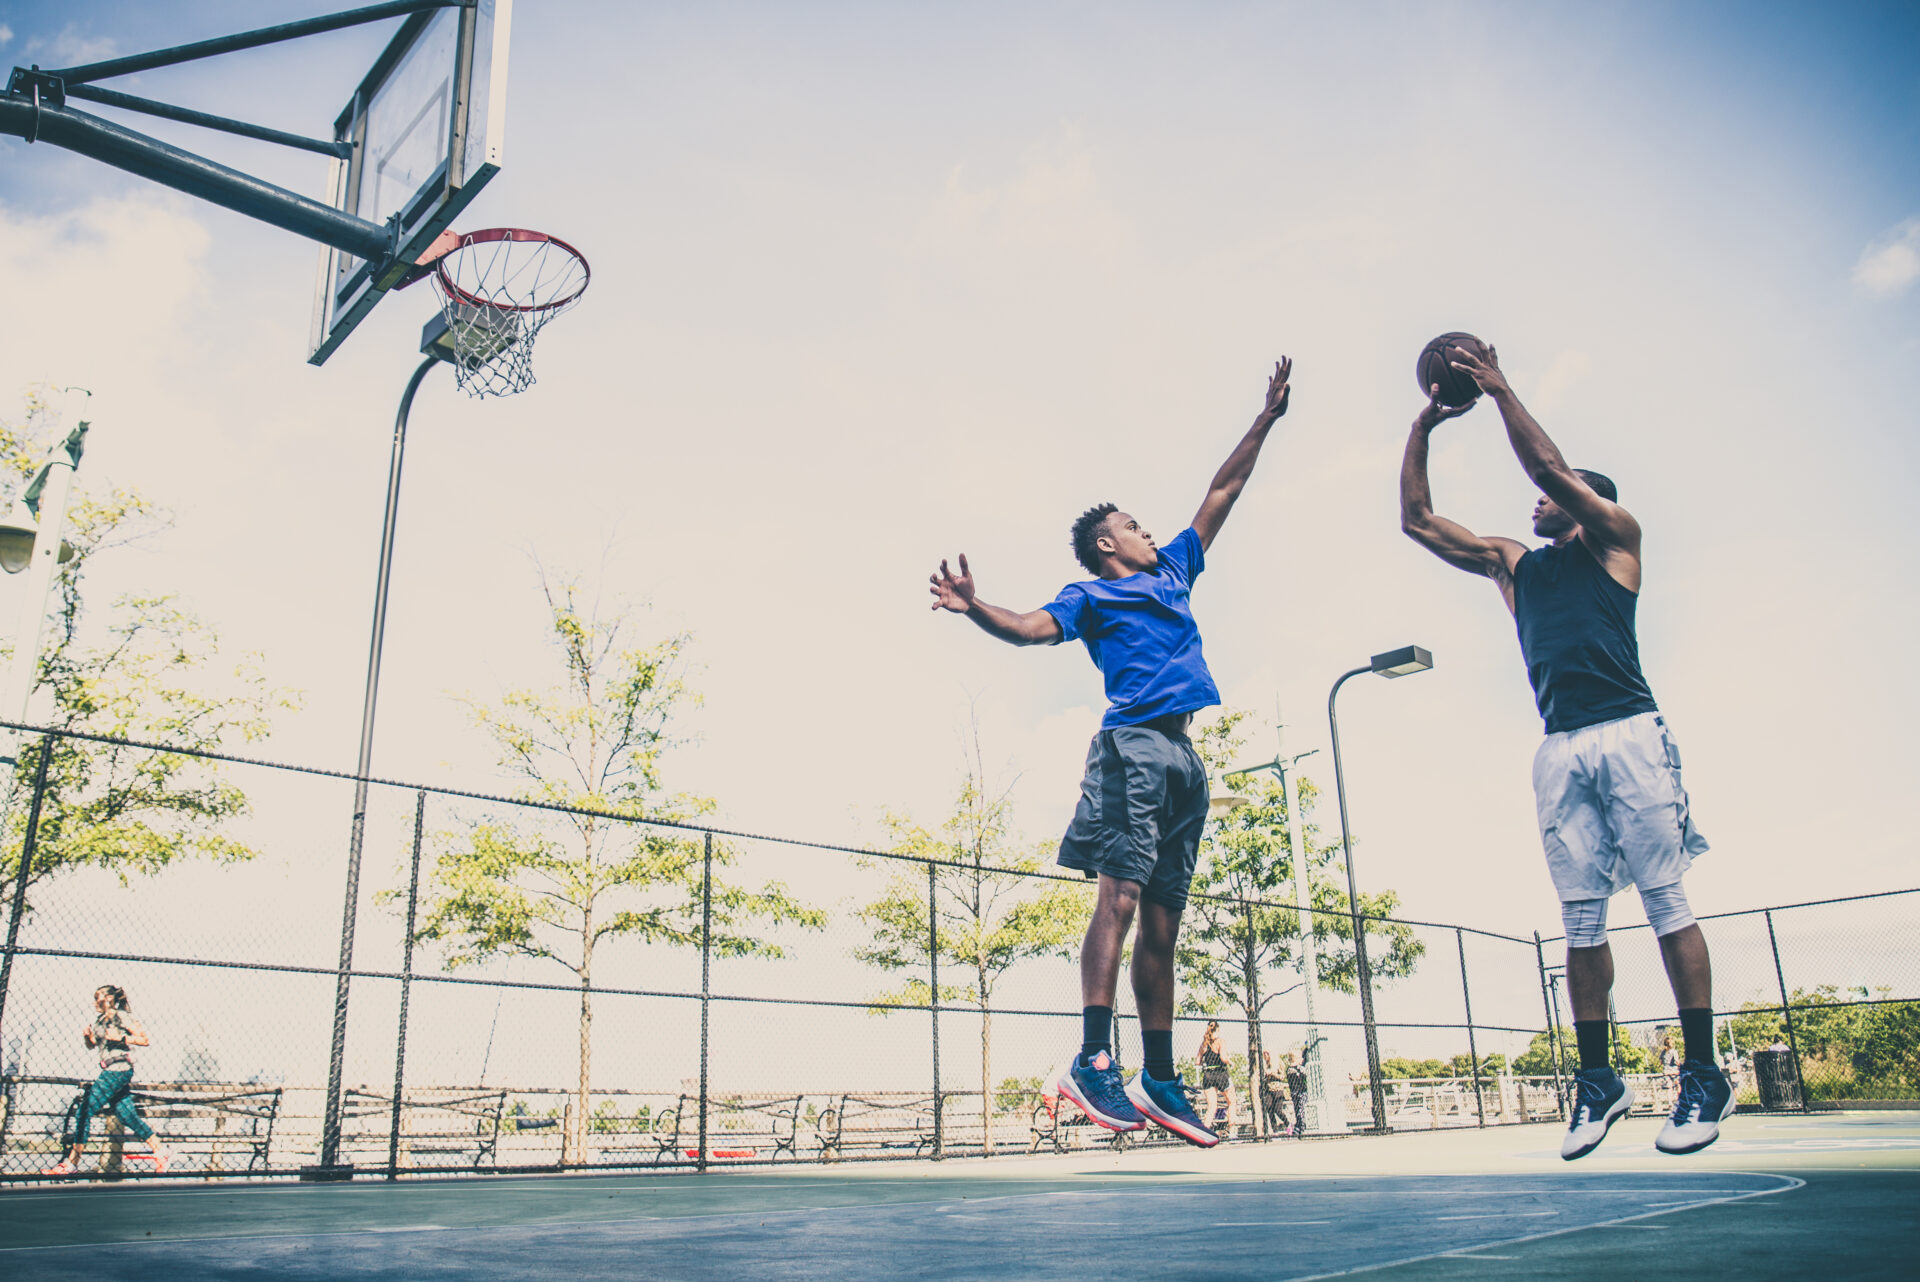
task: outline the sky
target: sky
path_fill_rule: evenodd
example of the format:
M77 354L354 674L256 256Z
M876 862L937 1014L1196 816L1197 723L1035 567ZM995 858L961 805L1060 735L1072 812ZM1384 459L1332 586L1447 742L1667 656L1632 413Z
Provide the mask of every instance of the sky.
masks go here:
M1398 531L1395 484L1422 343L1452 329L1491 339L1518 392L1574 463L1609 473L1647 532L1639 633L1647 676L1681 744L1695 818L1713 846L1688 879L1695 911L1712 912L1912 885L1915 669L1899 647L1920 633L1910 489L1920 465L1920 12L1907 5L859 5L521 4L515 17L504 170L457 225L539 227L579 245L594 267L586 299L540 337L535 388L511 400L468 401L436 370L413 407L374 760L377 774L486 790L505 786L458 700L552 679L535 567L571 573L640 609L646 633L691 632L701 706L667 781L717 798L723 823L814 840L875 842L883 808L936 819L957 790L969 717L1035 841L1063 831L1103 699L1083 649L1010 649L929 606L925 579L941 558L967 552L983 599L1032 610L1076 577L1066 527L1090 503L1116 501L1164 541L1179 531L1258 407L1274 359L1294 359L1294 398L1195 587L1193 604L1225 702L1254 712L1247 761L1318 749L1303 767L1330 789L1326 693L1340 672L1409 642L1434 652L1431 673L1347 683L1339 709L1361 888L1393 888L1409 915L1518 933L1558 930L1533 818L1528 766L1541 734L1509 619L1492 587L1438 563ZM92 592L172 591L305 699L264 748L278 759L350 769L355 749L392 417L432 304L423 290L392 296L324 368L305 365L316 247L52 147L0 139L0 397L42 382L93 390L84 483L134 485L175 514L167 532L96 564ZM397 23L125 78L122 90L320 135ZM0 57L54 67L308 15L309 4L0 4ZM1534 495L1488 405L1440 428L1431 463L1437 509L1478 531L1524 538ZM321 158L154 121L123 122L318 197ZM346 841L346 812L286 821ZM18 615L19 584L4 583L0 620Z

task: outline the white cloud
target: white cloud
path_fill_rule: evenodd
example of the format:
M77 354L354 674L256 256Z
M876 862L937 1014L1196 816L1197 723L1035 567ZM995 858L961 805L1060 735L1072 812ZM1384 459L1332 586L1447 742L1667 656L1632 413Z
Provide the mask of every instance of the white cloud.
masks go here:
M117 43L112 38L83 35L73 24L69 24L53 37L36 37L29 39L23 49L23 55L47 67L72 67L103 60L112 56L118 51Z
M1920 217L1904 220L1865 246L1851 274L1854 283L1871 294L1882 297L1891 297L1902 293L1920 277Z
M1569 350L1558 353L1540 378L1534 399L1540 413L1552 413L1564 405L1569 392L1592 371L1592 361L1585 351Z
M0 45L4 45L11 42L14 34L10 26L0 22Z

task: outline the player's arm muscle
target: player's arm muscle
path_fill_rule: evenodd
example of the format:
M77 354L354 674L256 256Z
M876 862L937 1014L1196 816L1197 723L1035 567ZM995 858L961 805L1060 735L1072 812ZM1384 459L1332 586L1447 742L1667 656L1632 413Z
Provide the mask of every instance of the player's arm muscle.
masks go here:
M943 558L937 572L930 577L932 608L963 614L991 636L1014 645L1050 644L1059 640L1062 634L1059 622L1049 611L1043 609L1024 613L989 604L979 599L965 553L958 556L959 572L955 574Z
M1439 515L1433 510L1427 464L1429 435L1439 420L1429 407L1415 422L1406 447L1400 481L1401 525L1404 533L1448 564L1471 573L1484 575L1494 580L1511 607L1511 570L1526 549L1511 539L1479 536L1459 523Z
M1290 390L1291 360L1283 357L1270 381L1265 404L1247 432L1217 472L1191 524L1204 550L1208 549L1248 481L1271 428L1286 411Z

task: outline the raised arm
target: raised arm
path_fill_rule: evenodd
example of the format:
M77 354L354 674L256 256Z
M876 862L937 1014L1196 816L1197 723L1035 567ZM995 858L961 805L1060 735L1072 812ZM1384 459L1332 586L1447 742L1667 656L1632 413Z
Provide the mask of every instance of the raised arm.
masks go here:
M966 556L962 553L958 556L959 574L953 574L944 558L937 573L930 577L933 610L944 609L967 616L989 635L1015 645L1050 644L1061 639L1060 623L1046 609L1022 613L991 605L978 599Z
M1493 579L1511 611L1513 605L1512 568L1525 550L1524 546L1511 539L1479 536L1457 522L1436 514L1433 510L1427 464L1430 433L1439 423L1463 413L1473 404L1451 408L1440 405L1436 384L1429 403L1414 420L1404 455L1400 483L1400 501L1403 532L1451 566Z
M1283 357L1270 380L1265 403L1251 426L1216 474L1191 524L1204 548L1208 548L1247 483L1269 431L1287 409L1291 360Z
M1500 410L1512 448L1531 481L1580 526L1584 540L1596 545L1594 552L1622 551L1638 560L1642 533L1636 519L1625 509L1595 492L1565 459L1560 450L1517 397L1497 364L1497 351L1491 346L1476 340L1472 346L1450 348L1451 364L1469 375Z

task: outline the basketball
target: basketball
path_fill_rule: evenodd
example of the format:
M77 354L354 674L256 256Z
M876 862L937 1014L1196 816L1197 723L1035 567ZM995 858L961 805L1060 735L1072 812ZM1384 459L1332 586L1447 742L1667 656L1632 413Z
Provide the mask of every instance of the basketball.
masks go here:
M1481 394L1477 384L1465 373L1452 366L1446 349L1480 341L1473 335L1463 332L1448 332L1430 341L1420 352L1416 367L1416 376L1422 397L1429 396L1434 384L1438 383L1440 404L1450 407L1457 407L1468 403Z

